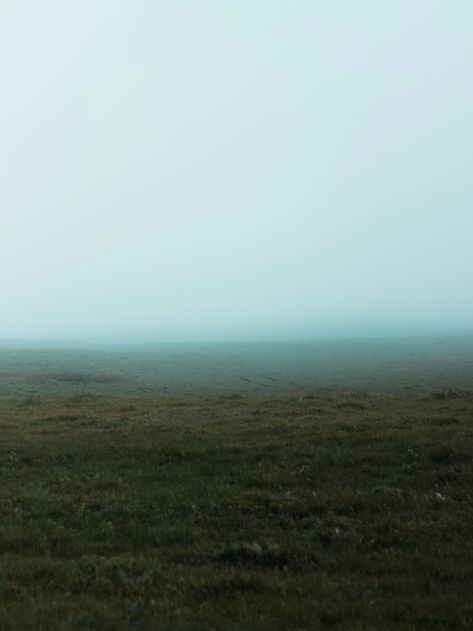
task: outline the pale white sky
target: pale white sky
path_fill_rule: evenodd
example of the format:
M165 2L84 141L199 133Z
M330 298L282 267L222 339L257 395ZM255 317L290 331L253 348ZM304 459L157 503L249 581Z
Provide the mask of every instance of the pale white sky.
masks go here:
M398 0L389 3L376 0L175 0L0 0L0 337L72 337L141 331L157 337L191 331L212 337L212 331L258 330L285 331L317 321L440 321L464 327L473 321L473 80L473 3L469 0Z

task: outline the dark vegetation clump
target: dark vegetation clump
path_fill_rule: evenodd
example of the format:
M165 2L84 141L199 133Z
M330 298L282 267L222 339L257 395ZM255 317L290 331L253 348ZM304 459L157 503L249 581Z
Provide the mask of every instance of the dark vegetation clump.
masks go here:
M0 399L0 630L113 630L278 631L328 629L399 630L473 629L471 589L473 578L473 400L468 389L442 394L397 395L350 391L302 391L286 395L236 393L194 396L114 396L84 391L64 396L32 395Z

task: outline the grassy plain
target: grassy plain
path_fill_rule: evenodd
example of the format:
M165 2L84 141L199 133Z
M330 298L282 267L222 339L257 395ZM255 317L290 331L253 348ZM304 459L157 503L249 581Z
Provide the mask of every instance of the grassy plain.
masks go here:
M245 631L343 629L473 629L473 458L473 388L466 370L462 387L383 391L305 388L292 392L222 391L208 380L206 393L87 393L78 379L73 393L28 392L4 394L0 399L0 630L145 630ZM424 373L417 378L425 384L429 377ZM78 363L76 378L85 369Z
M389 338L385 339L294 342L162 344L139 347L133 346L106 346L102 348L73 350L38 348L34 350L0 347L0 395L19 397L31 395L72 395L83 390L96 393L117 395L186 394L270 393L279 394L305 390L337 390L344 389L406 393L422 392L449 387L473 388L473 335L450 337Z

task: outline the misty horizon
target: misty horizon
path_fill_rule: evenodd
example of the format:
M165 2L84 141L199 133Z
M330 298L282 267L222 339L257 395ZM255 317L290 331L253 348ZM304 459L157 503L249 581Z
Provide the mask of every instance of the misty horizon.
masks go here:
M352 340L356 342L396 339L407 341L411 339L473 338L473 328L466 322L407 321L394 323L390 322L338 322L309 323L305 322L284 326L216 328L197 330L167 330L155 331L149 330L95 331L46 336L24 336L0 337L0 348L86 348L122 346L149 346L217 344L239 344L317 342L340 342Z
M8 1L0 9L1 134L0 173L0 339L157 339L314 338L327 336L392 335L471 330L473 320L472 249L473 92L468 77L473 56L472 3L400 2L387 6L367 0L342 7L303 0L295 7L285 2L131 3Z

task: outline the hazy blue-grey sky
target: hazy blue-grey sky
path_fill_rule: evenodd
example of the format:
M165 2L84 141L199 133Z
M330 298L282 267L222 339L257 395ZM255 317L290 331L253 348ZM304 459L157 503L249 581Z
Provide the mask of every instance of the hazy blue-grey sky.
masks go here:
M173 333L247 330L285 331L319 321L450 321L464 327L473 317L473 5L472 0L356 0L0 0L0 265L1 293L0 338L23 336L70 337L128 332Z

